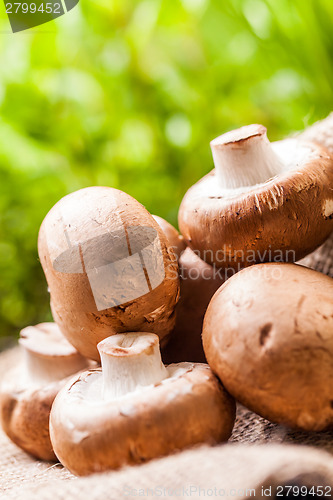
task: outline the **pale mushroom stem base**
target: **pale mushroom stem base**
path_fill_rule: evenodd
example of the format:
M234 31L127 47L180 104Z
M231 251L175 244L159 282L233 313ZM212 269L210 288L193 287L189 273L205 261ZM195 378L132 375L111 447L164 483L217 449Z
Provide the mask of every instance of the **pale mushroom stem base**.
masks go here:
M105 400L117 398L134 391L142 387L152 385L160 382L164 379L168 377L168 372L161 360L159 345L159 339L156 334L140 333L127 333L114 335L104 340L98 344L98 349L101 357L103 380L102 395Z
M283 165L281 161L274 151L267 137L267 131L265 127L261 125L249 125L222 135L210 142L216 171L217 178L220 186L226 189L235 189L248 186L253 186L265 182L282 172Z

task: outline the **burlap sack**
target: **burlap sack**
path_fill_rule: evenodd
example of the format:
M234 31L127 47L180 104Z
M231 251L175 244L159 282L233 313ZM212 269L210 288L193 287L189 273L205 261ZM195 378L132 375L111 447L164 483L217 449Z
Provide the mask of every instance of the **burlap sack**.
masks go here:
M314 269L327 275L333 278L333 232L330 237L326 241L323 245L303 259L299 261L299 264Z
M308 267L313 268L323 273L333 277L333 232L326 242L314 252L300 261L299 263ZM333 154L333 112L327 118L314 124L299 135L300 138L318 143L326 148Z
M275 497L276 490L280 491L284 485L311 486L321 486L330 494L333 481L333 458L324 452L300 447L273 445L261 446L225 445L213 448L203 447L153 461L144 465L123 469L121 471L72 480L55 479L46 472L35 477L34 481L24 485L17 480L16 487L3 493L1 497L4 500L34 500L38 499L47 500L99 500L140 497L184 498L227 497L242 498L249 495L258 498ZM44 477L49 476L48 482Z
M312 141L317 143L323 146L327 149L333 154L333 112L328 117L322 120L317 122L313 125L307 128L303 132L299 134L299 137L305 140Z

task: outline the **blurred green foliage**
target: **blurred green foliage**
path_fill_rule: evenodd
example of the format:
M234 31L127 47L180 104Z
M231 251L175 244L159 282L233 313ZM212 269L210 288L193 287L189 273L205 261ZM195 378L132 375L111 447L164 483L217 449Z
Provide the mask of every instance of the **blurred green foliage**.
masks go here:
M48 293L36 250L37 233L42 219L55 202L69 192L90 185L106 185L120 188L135 197L151 211L176 224L178 206L186 189L213 167L208 141L227 130L252 122L266 124L271 139L280 138L326 115L333 108L333 0L180 0L81 0L78 6L65 16L33 30L12 34L2 5L0 24L0 201L1 207L0 232L0 336L16 335L21 327L50 318Z

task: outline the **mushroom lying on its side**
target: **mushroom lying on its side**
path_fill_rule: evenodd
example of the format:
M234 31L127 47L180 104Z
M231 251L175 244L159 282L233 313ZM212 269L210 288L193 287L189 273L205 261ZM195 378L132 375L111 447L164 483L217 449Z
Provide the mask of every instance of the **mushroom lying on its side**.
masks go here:
M26 452L42 460L56 460L49 436L49 415L54 398L67 381L69 376L87 367L88 361L75 350L62 335L56 324L52 323L43 323L38 325L25 328L21 331L19 344L23 347L24 358L21 363L7 374L6 378L1 382L0 395L0 417L3 430L12 441Z
M190 247L200 252L200 257L208 263L221 267L229 267L238 270L258 262L271 261L295 261L305 256L323 243L333 229L333 158L327 150L315 144L297 139L288 139L272 143L268 141L265 127L258 125L250 125L222 135L211 142L215 169L189 189L182 202L179 213L179 224L181 232Z
M111 335L128 331L148 331L156 333L163 343L174 327L175 317L174 312L179 296L178 266L174 256L169 253L164 233L148 211L136 200L122 191L107 187L89 187L70 194L61 199L46 216L40 228L38 243L39 256L50 289L52 314L63 333L82 355L98 361L97 343Z
M157 216L153 216L159 224L168 238L169 244L178 258L180 283L180 299L176 307L176 323L169 341L166 345L161 348L162 359L167 364L185 361L200 362L206 362L205 355L203 349L201 336L203 319L210 300L215 292L224 282L225 278L223 270L214 268L200 259L190 248L186 246L182 237L176 229L169 223L162 218Z
M284 264L271 263L253 266L241 271L231 278L216 292L206 312L203 329L203 343L208 362L230 394L247 407L270 421L309 431L320 431L333 426L333 279L320 273L295 264Z
M157 335L142 332L113 335L98 344L102 362L102 370L87 371L71 382L58 394L52 408L50 420L50 433L56 456L75 475L86 475L137 463L168 454L192 445L205 442L214 443L229 439L234 422L235 412L234 401L224 390L207 365L183 363L166 367L161 362Z

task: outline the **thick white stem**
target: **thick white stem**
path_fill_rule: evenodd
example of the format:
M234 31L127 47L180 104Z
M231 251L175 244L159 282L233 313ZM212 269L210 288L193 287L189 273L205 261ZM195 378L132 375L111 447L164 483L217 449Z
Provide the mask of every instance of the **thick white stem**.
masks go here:
M101 358L103 378L103 382L102 395L104 399L111 399L118 398L126 394L134 391L142 387L158 383L169 376L166 367L162 364L159 346L159 340L156 335L147 333L127 333L125 334L119 334L109 337L98 344L98 348Z
M26 349L24 354L25 358L26 375L31 385L42 385L58 381L63 379L87 367L87 363L85 359L78 354L70 355L72 356L44 356Z
M87 360L78 353L75 349L62 335L56 325L47 323L39 325L28 327L21 331L19 343L23 347L24 353L25 375L29 384L39 386L61 380L87 367Z
M267 136L267 132L266 128L260 125L249 125L222 135L210 142L218 181L221 187L228 189L235 189L248 186L253 186L264 182L279 174L283 169L283 164L272 148Z

